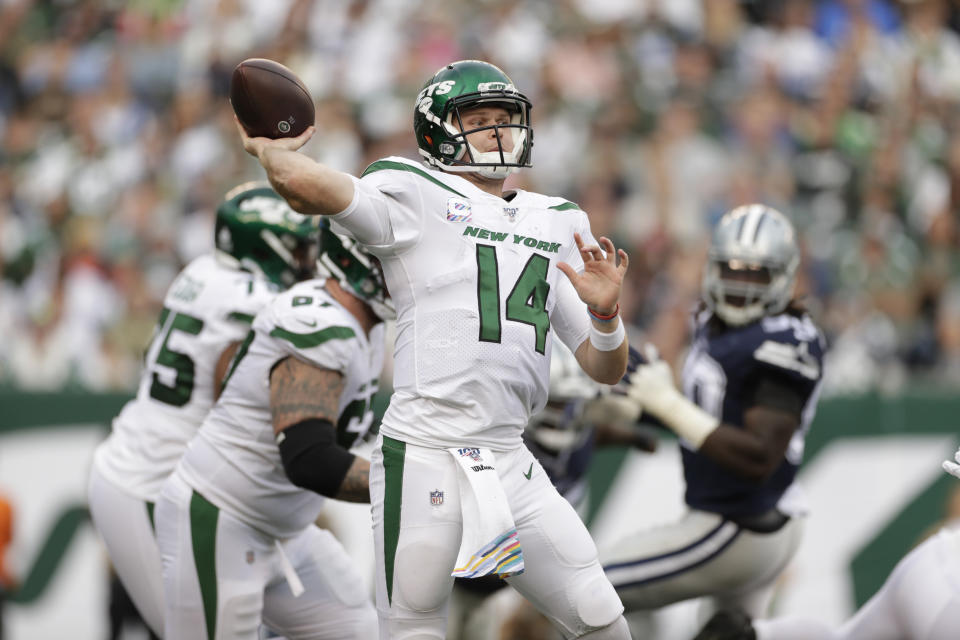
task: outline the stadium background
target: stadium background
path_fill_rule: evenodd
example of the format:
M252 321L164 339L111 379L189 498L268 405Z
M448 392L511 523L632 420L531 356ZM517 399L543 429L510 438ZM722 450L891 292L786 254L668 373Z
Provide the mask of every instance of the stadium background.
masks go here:
M412 99L424 80L450 59L481 58L500 64L534 103L534 168L511 178L512 185L567 197L588 210L595 235L607 234L633 258L623 308L634 340L652 339L667 357L680 357L686 338L685 317L698 292L699 272L711 224L731 205L760 200L786 211L799 228L804 256L800 286L830 342L824 393L802 476L815 508L799 558L785 578L774 609L839 620L877 587L897 559L941 518L960 513L951 483L938 466L956 448L960 414L960 5L957 0L474 0L98 0L0 0L0 491L15 507L14 538L5 563L18 580L5 612L8 638L101 638L106 624L106 560L85 520L83 498L90 452L136 384L140 360L167 285L186 261L210 249L214 208L227 188L263 174L239 146L227 97L231 68L244 57L270 57L293 68L317 97L318 133L303 151L351 173L384 155L417 156L411 129ZM678 509L676 463L667 446L654 458L620 450L602 452L593 471L591 526L598 539L619 528L666 519Z

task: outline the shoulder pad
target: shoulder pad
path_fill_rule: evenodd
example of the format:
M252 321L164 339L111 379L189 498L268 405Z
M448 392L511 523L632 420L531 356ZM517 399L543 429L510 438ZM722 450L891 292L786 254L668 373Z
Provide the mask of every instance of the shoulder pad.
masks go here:
M808 316L795 317L786 313L762 319L755 327L750 340L754 360L764 365L797 375L807 380L816 381L821 377L823 355L825 350L825 341L820 331Z
M820 359L810 352L809 343L803 341L797 345L773 340L767 340L754 350L753 356L755 360L764 364L798 374L810 380L818 380L821 374Z
M275 298L270 307L270 313L259 315L254 325L254 329L276 339L282 350L324 369L343 371L357 352L361 330L352 315L330 298L318 280L311 280L297 285Z
M413 179L425 181L461 197L468 197L448 183L448 175L402 157L392 156L371 163L363 172L360 177L366 182L372 180L373 184L378 184L386 179L394 182L401 175L406 175Z
M581 207L575 203L563 200L559 203L548 206L549 210L564 211L572 210L581 212L583 211Z

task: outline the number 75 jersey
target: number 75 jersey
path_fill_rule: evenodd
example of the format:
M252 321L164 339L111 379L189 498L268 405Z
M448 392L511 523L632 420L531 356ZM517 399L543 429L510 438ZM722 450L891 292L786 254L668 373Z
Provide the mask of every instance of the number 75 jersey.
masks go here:
M430 447L479 446L501 449L518 447L529 416L543 407L547 397L552 330L574 351L588 337L589 321L585 306L556 263L564 261L580 272L584 266L573 237L578 232L586 244L595 244L585 213L576 205L561 199L518 190L509 201L485 192L458 175L434 170L402 158L392 157L372 163L356 183L354 200L346 210L332 217L335 229L349 234L380 259L397 314L393 396L381 427L384 434L405 441Z
M220 265L212 254L194 260L183 269L167 291L153 338L146 352L137 397L126 405L113 423L111 436L96 450L95 465L112 481L143 500L154 501L159 494L159 487L172 471L189 441L195 434L214 402L214 369L221 354L228 345L245 337L257 312L278 293L268 282L250 273Z

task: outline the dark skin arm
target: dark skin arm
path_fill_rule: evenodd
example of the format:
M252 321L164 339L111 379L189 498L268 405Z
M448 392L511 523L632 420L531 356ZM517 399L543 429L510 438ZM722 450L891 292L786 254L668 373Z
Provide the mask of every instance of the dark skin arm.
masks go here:
M792 436L799 424L798 418L794 413L757 404L744 412L744 428L740 429L723 423L702 442L699 452L730 471L746 479L760 484L765 481L774 473L781 463Z
M338 372L319 368L288 356L275 366L270 375L270 403L274 433L278 434L286 428L307 419L325 419L335 424L337 420L339 399L344 387L342 375ZM369 462L357 456L351 465L334 498L342 501L369 503Z
M656 452L658 442L656 436L648 430L637 426L625 426L617 423L605 422L594 425L596 437L595 443L598 447L619 445L633 447L646 452Z
M213 388L214 400L218 399L222 391L222 386L230 364L240 344L240 341L235 341L226 347L219 357L214 369L214 384Z

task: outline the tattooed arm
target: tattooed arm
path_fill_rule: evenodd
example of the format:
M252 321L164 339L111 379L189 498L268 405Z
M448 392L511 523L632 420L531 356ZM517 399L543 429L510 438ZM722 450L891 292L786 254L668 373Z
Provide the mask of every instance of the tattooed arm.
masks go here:
M275 366L270 375L270 403L274 432L278 437L285 470L293 483L339 500L369 503L369 462L351 454L337 444L333 425L337 422L339 401L344 387L343 378L339 372L319 368L288 356Z

